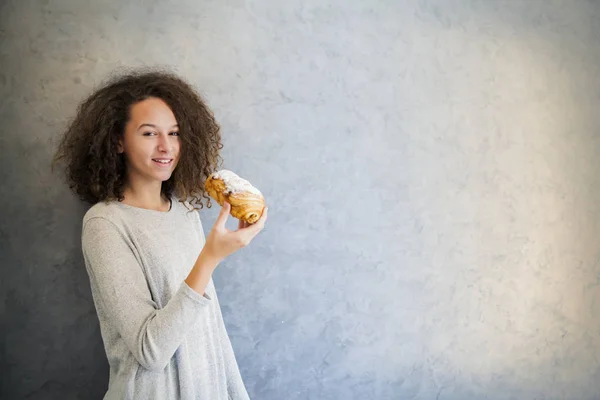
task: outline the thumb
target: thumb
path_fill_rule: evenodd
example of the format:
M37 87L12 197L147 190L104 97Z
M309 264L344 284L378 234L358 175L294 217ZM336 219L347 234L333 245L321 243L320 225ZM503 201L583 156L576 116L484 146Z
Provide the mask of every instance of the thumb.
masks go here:
M231 206L230 205L227 201L224 201L223 205L215 223L215 225L220 227L224 229L227 220L229 215Z

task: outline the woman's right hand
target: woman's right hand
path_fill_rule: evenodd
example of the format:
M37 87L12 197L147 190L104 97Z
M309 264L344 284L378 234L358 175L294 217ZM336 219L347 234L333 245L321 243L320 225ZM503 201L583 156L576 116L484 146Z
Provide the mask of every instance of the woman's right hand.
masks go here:
M236 251L248 245L252 240L264 227L267 217L267 207L258 221L251 225L240 220L237 231L231 231L226 228L226 224L231 208L230 203L224 202L222 209L213 227L209 233L202 251L211 259L220 262L225 258Z

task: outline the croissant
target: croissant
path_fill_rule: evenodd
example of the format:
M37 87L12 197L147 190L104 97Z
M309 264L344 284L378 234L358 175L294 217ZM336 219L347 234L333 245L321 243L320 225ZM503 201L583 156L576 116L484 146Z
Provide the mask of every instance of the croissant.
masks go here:
M205 183L205 188L210 197L214 198L222 207L226 199L231 206L230 214L234 217L252 224L256 222L262 215L265 205L264 197L261 192L246 180L241 178L236 174L228 170L221 170L211 174L207 179Z

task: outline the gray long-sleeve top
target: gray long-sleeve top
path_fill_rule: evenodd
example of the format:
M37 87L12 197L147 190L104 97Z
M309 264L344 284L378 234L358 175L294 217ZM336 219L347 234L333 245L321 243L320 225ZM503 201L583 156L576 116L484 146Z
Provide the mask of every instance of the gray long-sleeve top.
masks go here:
M83 218L82 248L106 353L110 367L109 386L104 399L249 400L248 395L242 380L229 338L226 331L213 281L209 282L204 296L196 292L184 282L206 241L198 212L189 210L174 197L170 211L162 212L134 207L115 201L108 203L101 202L90 208Z

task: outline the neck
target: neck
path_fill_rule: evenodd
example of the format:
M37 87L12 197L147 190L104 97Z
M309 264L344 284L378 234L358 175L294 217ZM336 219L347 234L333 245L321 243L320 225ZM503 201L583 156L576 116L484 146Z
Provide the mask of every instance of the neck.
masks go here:
M151 184L137 184L134 182L129 182L125 185L124 194L124 203L130 205L137 207L160 211L166 211L170 208L169 200L161 194L162 182L154 182Z

